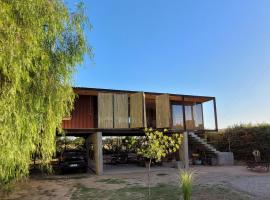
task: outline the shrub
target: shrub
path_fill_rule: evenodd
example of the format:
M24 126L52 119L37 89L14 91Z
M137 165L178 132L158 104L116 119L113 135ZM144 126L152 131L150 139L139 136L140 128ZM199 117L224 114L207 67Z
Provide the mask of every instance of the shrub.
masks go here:
M188 171L185 170L180 172L180 177L181 187L183 195L184 200L191 200L192 187L193 177L193 173L189 171Z
M217 133L212 133L207 134L208 140L211 143L220 151L229 151L233 152L236 160L242 160L244 161L254 159L252 153L255 149L260 151L263 160L270 160L270 124L264 124L250 125L252 124L245 125L241 125L235 125Z

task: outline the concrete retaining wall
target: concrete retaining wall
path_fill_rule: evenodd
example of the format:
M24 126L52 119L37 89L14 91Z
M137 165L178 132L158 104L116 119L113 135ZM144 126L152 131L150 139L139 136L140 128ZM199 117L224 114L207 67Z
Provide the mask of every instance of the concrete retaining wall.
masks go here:
M219 152L217 155L217 165L221 166L225 166L234 165L234 156L232 152Z

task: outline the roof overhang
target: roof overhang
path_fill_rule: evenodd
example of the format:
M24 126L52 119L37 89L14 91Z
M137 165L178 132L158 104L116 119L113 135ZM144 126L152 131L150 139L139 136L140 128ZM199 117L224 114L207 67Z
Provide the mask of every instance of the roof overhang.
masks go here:
M140 92L142 92L144 91L133 91L125 90L105 89L95 88L77 87L73 87L74 92L79 95L88 95L97 96L99 92L116 93L123 93L132 94ZM170 96L170 100L172 101L191 102L202 103L216 99L214 98L216 97L204 96L190 95L178 94L166 93L167 94ZM152 92L144 92L146 99L153 100L157 97L156 96L164 94L164 93Z

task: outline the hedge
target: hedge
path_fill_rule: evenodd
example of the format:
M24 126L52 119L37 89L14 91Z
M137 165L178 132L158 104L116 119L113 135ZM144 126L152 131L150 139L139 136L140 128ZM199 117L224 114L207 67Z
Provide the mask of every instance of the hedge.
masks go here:
M219 151L229 151L233 152L236 160L240 160L245 161L254 159L252 154L253 150L258 150L261 152L261 156L262 160L270 160L270 124L261 124L253 125L249 124L247 125L241 124L243 125L236 125L220 131L217 133L207 133L207 138L208 142L215 146Z

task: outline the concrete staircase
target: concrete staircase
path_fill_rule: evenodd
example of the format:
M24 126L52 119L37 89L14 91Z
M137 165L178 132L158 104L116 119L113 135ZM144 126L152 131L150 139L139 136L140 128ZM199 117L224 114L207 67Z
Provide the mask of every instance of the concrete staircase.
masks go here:
M221 152L216 149L216 148L209 144L208 144L206 140L200 137L193 132L189 132L188 135L190 140L195 143L201 145L203 145L208 153L216 156L217 160L217 165L234 165L234 157L232 152Z
M208 152L213 154L217 155L221 152L219 151L214 147L212 145L208 144L206 140L200 137L193 132L189 132L188 135L189 133L189 137L192 141L193 142L197 143L198 144L203 145Z

